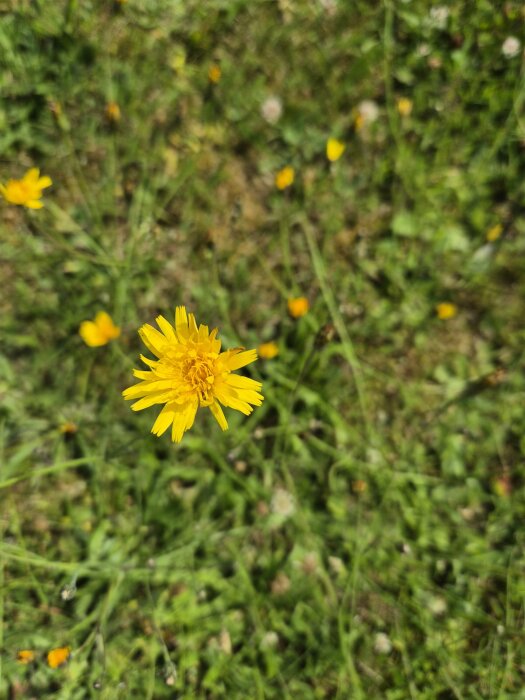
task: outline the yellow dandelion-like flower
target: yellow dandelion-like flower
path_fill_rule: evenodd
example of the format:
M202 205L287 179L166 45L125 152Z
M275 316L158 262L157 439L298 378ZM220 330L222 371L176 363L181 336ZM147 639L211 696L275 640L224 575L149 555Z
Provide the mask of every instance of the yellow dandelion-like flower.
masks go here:
M334 138L329 138L326 145L326 155L329 161L334 162L338 160L342 155L345 150L345 144L338 140Z
M457 314L457 307L455 304L448 302L444 302L436 305L436 310L439 320L448 320L454 318Z
M397 109L399 113L402 117L406 117L410 115L412 111L413 107L413 101L406 97L402 97L397 100Z
M117 124L121 119L121 111L119 105L114 101L110 101L106 106L105 113L106 117L109 122L113 124Z
M192 427L197 411L200 407L208 407L223 431L229 427L220 404L248 415L262 403L261 383L250 378L234 374L234 371L249 364L257 359L257 351L240 348L220 352L221 342L216 338L218 330L209 331L206 325L197 326L195 316L187 313L184 305L176 308L174 328L162 315L155 318L161 332L147 323L139 329L139 335L146 346L159 360L151 360L141 354L141 359L150 369L146 371L134 370L134 375L143 381L123 391L123 395L126 400L140 399L131 406L136 411L158 404L165 404L154 424L151 432L159 437L172 425L172 441L180 442L185 432Z
M288 300L287 304L289 313L294 318L299 318L305 315L309 310L309 304L308 300L304 297L297 298L292 298Z
M279 353L278 345L273 341L271 341L266 343L260 344L258 348L258 354L260 358L265 359L272 359L278 355Z
M497 224L492 227L487 231L486 236L486 240L490 242L494 242L500 238L503 232L503 227L501 224Z
M287 188L293 184L295 177L295 173L294 168L290 166L286 166L277 173L275 177L275 182L276 186L279 190L283 190Z
M71 649L68 645L64 647L61 647L50 650L47 655L47 662L50 668L55 669L63 665L67 662L69 658L71 653Z
M80 326L79 333L86 344L91 347L99 347L105 345L112 340L120 337L120 328L116 326L110 316L105 312L102 311L97 313L94 321L83 321Z
M209 81L215 84L218 84L221 78L222 72L220 66L217 64L212 64L209 68L208 73L208 77Z
M0 184L0 192L6 201L12 204L24 206L33 209L39 209L43 207L43 203L40 200L42 196L42 190L52 185L52 179L48 176L44 176L40 177L40 172L38 168L33 168L28 170L21 180L10 179L5 185Z
M16 658L18 663L25 665L27 665L31 663L35 660L36 656L35 652L32 650L21 650L17 652Z

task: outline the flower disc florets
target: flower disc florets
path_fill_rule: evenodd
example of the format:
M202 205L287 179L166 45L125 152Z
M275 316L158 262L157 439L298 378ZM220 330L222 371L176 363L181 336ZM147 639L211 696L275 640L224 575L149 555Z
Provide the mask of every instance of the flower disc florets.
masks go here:
M207 326L197 325L193 314L187 314L185 307L177 307L174 327L161 315L156 320L161 332L146 323L139 331L142 341L159 360L154 361L141 356L142 361L151 369L147 371L134 370L135 376L143 380L138 384L125 390L122 395L127 399L140 399L132 405L132 410L140 410L156 404L165 404L152 429L153 433L160 436L172 425L172 440L179 442L184 434L193 424L198 407L209 407L222 429L226 430L228 425L220 404L240 411L247 415L251 414L254 405L261 405L264 397L259 393L262 384L250 378L233 374L234 370L244 366L257 359L257 351L238 348L220 353L221 342L216 339L217 329L209 333Z

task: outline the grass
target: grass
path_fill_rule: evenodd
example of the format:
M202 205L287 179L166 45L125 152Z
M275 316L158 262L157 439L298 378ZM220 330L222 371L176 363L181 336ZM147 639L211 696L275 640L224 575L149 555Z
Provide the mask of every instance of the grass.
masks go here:
M524 37L520 4L449 0L443 23L428 2L301 2L131 0L123 5L76 0L49 2L0 2L1 182L36 166L54 179L36 213L2 203L1 244L0 353L0 697L77 698L150 698L466 700L524 698L523 622L524 414L523 407L524 213L523 102L525 95L522 54L507 59L500 48L508 36ZM225 347L277 340L281 353L247 371L263 381L264 404L247 419L229 410L226 434L202 411L180 446L150 435L155 410L133 414L121 396L141 351L137 328L185 303L203 322L218 326ZM122 337L103 348L88 348L78 336L79 324L103 308L122 326ZM274 125L264 120L260 108L270 94L282 99L283 115ZM53 670L46 664L47 651L67 644L73 650L69 664ZM287 315L287 298L307 295L312 309L297 321ZM288 164L295 168L295 184L281 193L274 186L275 173ZM331 135L346 143L343 158L329 165L324 146ZM440 321L435 306L445 301L457 305L456 317ZM15 660L19 649L34 649L38 659L25 667ZM364 99L376 104L377 120L361 123ZM110 101L120 105L121 119L112 123L106 113ZM498 240L488 242L486 233L498 223L504 228ZM400 115L397 99L411 99L412 113ZM211 65L221 66L219 83L208 80Z

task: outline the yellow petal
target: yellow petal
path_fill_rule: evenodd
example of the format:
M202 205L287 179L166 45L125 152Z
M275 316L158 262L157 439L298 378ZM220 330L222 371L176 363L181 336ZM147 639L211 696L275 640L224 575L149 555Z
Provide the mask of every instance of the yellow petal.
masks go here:
M166 340L165 336L148 324L144 324L139 330L139 334L142 340L148 349L158 357L160 357L168 341Z
M156 319L157 324L161 330L164 335L169 341L176 342L177 338L174 330L171 324L160 314Z
M79 330L79 334L87 345L91 347L98 347L107 344L108 340L105 335L102 334L98 326L92 321L85 321L81 323Z
M154 424L151 431L154 434L160 437L171 425L175 416L178 406L177 404L173 403L167 403L161 411Z
M172 431L172 442L180 442L185 432L190 429L193 425L198 406L198 402L182 404L181 406L176 405L176 409L173 420Z
M120 328L115 325L111 317L106 312L102 311L97 313L95 319L95 323L98 327L102 335L107 338L108 341L119 337L120 333Z
M24 203L24 206L31 209L39 209L44 207L42 206L44 206L42 202L38 200L31 200Z
M28 170L24 176L23 181L35 182L39 180L40 170L37 168L33 168L29 170Z
M219 356L224 362L224 363L229 370L233 371L253 362L257 360L257 351L253 348L252 350L242 351L237 350L227 351Z
M209 406L209 407L213 415L217 421L222 430L225 431L228 429L228 424L221 407L216 401Z
M51 186L52 185L52 181L50 177L48 176L43 176L38 179L37 183L37 187L40 189L44 189Z

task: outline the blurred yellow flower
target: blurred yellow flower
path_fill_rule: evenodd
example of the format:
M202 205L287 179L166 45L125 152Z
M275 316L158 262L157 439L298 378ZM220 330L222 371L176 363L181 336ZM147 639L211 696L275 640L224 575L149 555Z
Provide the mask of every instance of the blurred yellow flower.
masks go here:
M277 344L273 341L271 341L266 343L260 344L258 348L258 354L260 358L265 359L272 359L279 354L279 350Z
M112 340L120 337L120 328L116 326L110 316L105 312L102 311L97 313L94 321L83 321L80 326L79 333L86 344L91 347L97 347L105 345Z
M53 649L47 653L47 662L50 668L55 669L61 666L67 662L70 656L71 650L72 649L68 646Z
M334 138L329 138L326 145L326 155L329 161L334 162L338 160L342 155L345 150L345 144L338 140Z
M106 105L105 114L107 119L110 123L114 124L118 123L121 119L121 111L119 105L115 101L111 101Z
M494 241L498 240L503 232L503 227L501 224L497 224L492 227L487 231L486 236L486 240L490 242L494 242Z
M62 434L73 434L77 432L78 431L78 427L77 426L74 422L70 421L66 421L60 425L59 429Z
M298 318L304 316L309 310L309 304L308 300L304 297L297 298L290 298L287 303L288 307L288 311L293 318Z
M397 108L400 115L404 117L408 116L411 114L413 107L413 101L406 97L402 97L397 100Z
M30 650L21 650L17 652L17 659L18 663L26 665L34 661L36 657L35 651Z
M0 183L0 192L6 201L12 204L19 205L34 209L39 209L43 207L43 203L39 201L42 196L42 190L52 185L52 181L50 177L46 176L40 177L40 172L38 168L33 168L28 170L21 180L9 180L5 186Z
M276 186L279 190L283 190L287 188L293 184L295 176L295 172L293 167L289 166L286 166L278 172L275 177L275 182Z
M222 73L220 66L215 63L209 67L208 74L209 81L215 84L219 83Z
M436 311L439 319L443 320L447 320L453 318L457 315L457 307L454 303L444 302L436 305Z
M123 391L123 397L127 400L139 399L130 407L136 411L158 404L165 404L154 424L151 432L159 437L172 425L171 441L180 442L185 432L192 427L198 408L209 407L222 430L228 430L228 425L220 404L248 415L253 411L253 406L261 405L264 397L259 392L263 384L250 378L234 374L234 371L257 360L257 351L240 348L220 352L221 342L215 338L219 330L215 329L210 333L206 325L197 326L195 316L187 313L185 306L178 306L175 315L175 328L162 315L155 318L161 332L147 323L139 329L140 337L149 350L160 359L152 361L141 354L141 359L150 369L146 371L134 370L134 375L143 381Z

